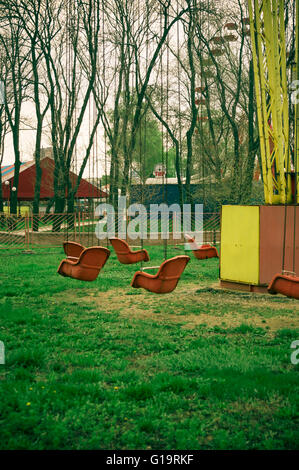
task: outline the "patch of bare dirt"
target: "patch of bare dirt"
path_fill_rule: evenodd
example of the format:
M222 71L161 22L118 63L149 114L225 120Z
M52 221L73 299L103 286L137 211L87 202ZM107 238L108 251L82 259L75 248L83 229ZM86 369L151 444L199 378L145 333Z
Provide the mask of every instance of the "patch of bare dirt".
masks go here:
M224 328L233 328L245 323L257 327L266 328L270 332L274 332L279 329L286 328L299 328L299 304L292 301L275 302L268 300L266 296L251 295L239 297L237 293L230 295L221 290L212 293L208 291L196 292L199 288L199 284L190 284L186 286L178 286L173 293L165 295L150 294L143 290L112 289L107 292L88 291L88 295L75 297L74 291L64 293L65 301L68 297L72 300L85 305L89 303L95 304L103 311L107 313L118 313L122 316L137 319L151 320L157 322L168 322L181 323L182 327L190 329L202 325L210 327L217 326ZM211 312L206 313L207 305L211 307ZM216 283L213 287L215 290L220 287Z

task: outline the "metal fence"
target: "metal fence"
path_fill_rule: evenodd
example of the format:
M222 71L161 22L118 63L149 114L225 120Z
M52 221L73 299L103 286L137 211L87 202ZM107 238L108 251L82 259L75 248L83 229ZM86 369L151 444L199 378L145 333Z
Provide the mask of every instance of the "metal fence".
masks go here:
M12 215L5 213L0 213L0 249L11 249L9 248L28 250L38 246L49 247L62 246L63 241L68 240L76 241L86 246L95 246L107 242L107 238L100 241L96 235L95 231L99 218L93 212L82 212L71 214L45 214L35 215L31 214L19 215ZM203 242L207 242L216 243L220 241L220 213L204 213L201 234ZM177 220L174 214L169 220L169 243L174 244L184 243L184 232L182 222ZM145 243L152 244L160 244L163 238L161 234L161 220L159 220L156 227L156 236L153 241L149 236ZM136 237L131 238L126 234L127 241L136 243L140 242L140 238ZM148 233L152 229L148 215L145 221ZM125 215L125 224L126 228L134 218ZM195 225L194 214L192 214L191 221L192 228ZM119 234L115 232L115 237Z
M29 235L30 231L29 226L29 215L22 216L12 215L4 213L0 213L0 248L29 249Z

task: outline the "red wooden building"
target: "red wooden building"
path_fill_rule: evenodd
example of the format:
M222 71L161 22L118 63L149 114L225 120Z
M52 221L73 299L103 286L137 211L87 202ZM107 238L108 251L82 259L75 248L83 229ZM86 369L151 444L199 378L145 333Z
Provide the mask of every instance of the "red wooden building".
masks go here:
M34 197L34 190L36 178L36 169L35 160L22 163L21 164L19 176L18 195L18 201L32 201ZM42 173L40 197L41 200L47 200L53 198L54 194L54 170L55 164L53 159L47 156L45 156L40 162ZM82 178L79 185L78 190L75 197L80 199L107 198L107 193L99 189L93 184L85 179ZM14 165L1 166L2 188L2 193L4 201L9 199L10 191L14 184ZM78 177L75 173L70 172L70 177L73 187L76 182ZM9 184L4 183L9 180Z

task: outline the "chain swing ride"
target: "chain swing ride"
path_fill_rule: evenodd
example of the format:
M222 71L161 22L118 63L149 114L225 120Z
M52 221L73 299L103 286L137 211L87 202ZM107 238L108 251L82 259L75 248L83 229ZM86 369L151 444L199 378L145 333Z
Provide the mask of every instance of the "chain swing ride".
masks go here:
M257 292L280 293L299 299L299 279L298 275L299 258L297 234L299 191L298 165L299 161L298 133L299 129L299 113L298 104L295 105L295 115L293 157L290 142L290 125L286 47L284 0L248 0L249 18L243 18L242 34L250 36L253 62L261 159L265 201L265 206L222 206L221 232L220 285L225 288L233 288ZM125 264L141 263L141 270L135 273L131 285L159 293L171 292L176 286L179 278L190 258L185 256L179 256L167 261L167 238L164 242L164 262L159 266L144 268L142 263L150 259L141 239L141 250L133 252L127 244L116 247L116 238L109 241L120 254L119 261ZM216 58L220 55L222 44L237 41L238 24L229 21L225 26L224 34L213 38L214 45L211 51ZM298 22L299 0L293 0L296 7L296 63L298 64ZM163 202L167 201L168 152L166 152L166 185L163 176ZM199 259L219 255L217 250L210 256L204 256L203 252L214 247L199 247ZM144 166L145 150L140 149L140 173ZM161 56L161 93L163 90L163 50ZM157 275L151 275L143 271L159 267ZM204 89L203 82L195 91L202 93ZM196 104L200 105L204 104L204 98L199 97ZM199 121L206 120L206 116L200 114ZM141 198L143 203L143 184L142 180ZM299 79L298 65L295 78ZM166 111L168 121L168 105ZM163 113L163 103L160 112Z
M299 105L295 103L294 136L294 171L286 173L287 177L286 192L286 199L284 211L284 224L283 245L282 268L282 273L275 274L268 287L268 292L272 294L280 293L294 298L299 299L299 275L296 277L296 267L298 267L298 259L296 259L297 211L296 205L292 206L293 212L293 216L292 221L293 225L292 262L292 271L287 271L286 268L287 245L286 241L287 233L288 209L287 202L288 196L293 197L295 203L299 203L298 196L299 196L298 187L299 182L298 173L299 154L298 147L299 117ZM296 53L295 61L296 65L295 71L296 73L295 79L299 80L299 72L298 68L299 60L299 37L298 33L299 25L299 8L298 1L296 3L296 35L295 39L296 45L295 49ZM287 170L289 170L290 166L288 161Z
M137 271L132 279L131 286L135 288L142 288L148 291L159 294L172 292L176 287L181 276L190 258L185 255L177 256L167 260L167 237L164 238L163 243L164 262L159 266L143 267L143 262L149 261L149 256L143 245L143 236L141 236L141 249L137 252L132 252L125 241L115 238L110 240L120 262L126 264L131 264L141 262L140 271ZM144 204L144 175L146 152L146 148L147 112L145 112L144 135L144 149L142 149L142 137L140 132L139 158L140 172L141 194L141 204ZM166 156L164 150L164 134L162 125L162 143L161 147L162 163L162 167L165 171L162 176L162 182L163 204L165 205L167 201L167 186L168 164L168 133L166 137ZM169 110L168 106L169 100L169 46L166 50L166 123L169 119ZM163 116L164 108L163 98L164 94L164 85L163 48L160 59L160 81L161 103L161 116ZM146 63L148 60L148 46L149 42L147 37L146 44ZM144 271L158 269L156 274L150 274ZM160 35L162 31L162 12L161 10L160 23ZM148 11L148 0L146 1L146 11ZM145 220L147 230L147 219L146 222Z
M290 124L288 82L289 72L287 68L286 55L285 7L284 0L248 0L250 33L254 71L255 87L264 191L266 206L222 206L220 279L221 287L233 288L257 292L267 292L267 287L270 293L280 293L299 299L299 277L295 275L299 265L299 257L296 221L299 217L298 166L299 157L298 144L298 104L295 105L294 149L292 162L290 146ZM296 10L296 75L298 80L298 17L299 1L295 0ZM293 212L293 217L288 216Z
M141 237L141 250L136 251L132 251L127 242L117 237L113 237L108 240L116 253L119 262L123 264L130 264L141 263L141 271L136 272L131 284L135 288L141 287L152 292L159 293L167 293L174 290L186 265L190 259L188 256L178 256L168 260L167 257L167 238L164 239L164 262L159 266L144 268L142 263L149 261L149 254L143 247L143 237ZM64 244L64 248L67 258L61 262L57 272L61 275L66 276L85 281L90 281L95 280L100 271L107 261L111 252L104 247L97 247L85 248L81 245L67 240ZM144 177L143 173L145 166L145 160L146 154L145 149L142 149L141 128L140 126L139 162L140 166L141 196L141 203L144 203ZM164 153L164 138L162 129L162 166L166 168L166 184L163 176L163 202L166 203L167 197L167 187L168 155ZM160 65L161 93L163 97L164 90L163 47L160 56ZM168 80L169 74L169 49L167 46L167 65L166 69L167 79L167 91L169 86ZM158 268L157 274L153 275L143 272L148 269L155 269ZM168 90L167 92L166 103L167 101L166 119L168 122ZM145 125L144 146L146 146L146 112L145 115ZM148 61L148 45L149 41L146 41L146 61ZM163 105L161 102L161 116L164 112ZM162 34L162 20L160 20L160 29ZM133 74L138 82L138 74ZM148 0L146 1L146 11L148 8ZM140 11L140 3L138 2L138 11ZM106 166L106 151L105 153L105 168ZM164 158L166 161L166 166L164 163ZM91 256L95 256L94 261Z
M200 76L200 86L196 87L195 90L196 96L195 103L199 108L197 118L198 127L195 131L196 134L204 135L203 123L209 120L208 116L203 115L203 106L206 105L206 100L204 92L208 91L208 79L214 76L208 68L209 65L211 65L209 61L207 61L207 67L203 68L204 59L201 59ZM189 244L195 258L201 260L215 257L220 258L216 247L210 244L203 244L200 246L196 243L195 238L185 234L184 237ZM202 148L202 157L201 161L202 173L202 199L204 204L206 203L205 166L204 150ZM219 47L217 48L211 50L214 56L220 57L223 53L222 49L218 46L223 44L226 41L220 36L215 36L211 41ZM210 37L210 0L207 1L207 29L208 37ZM199 10L199 24L200 30L202 29L203 19L202 9ZM210 177L210 187L211 189L211 175Z

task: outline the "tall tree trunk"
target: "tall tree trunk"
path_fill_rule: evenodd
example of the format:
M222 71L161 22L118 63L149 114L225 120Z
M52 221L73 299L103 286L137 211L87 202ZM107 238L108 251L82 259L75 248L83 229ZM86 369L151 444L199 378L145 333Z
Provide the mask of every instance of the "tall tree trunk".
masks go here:
M248 113L248 156L246 165L245 176L243 183L243 187L241 201L245 204L249 204L252 190L252 185L255 159L256 151L254 139L254 77L253 62L251 59L249 70L249 90Z
M64 174L63 161L61 166L61 161L55 161L54 178L54 220L52 230L54 232L60 231L61 227L62 218L61 214L63 214L65 207L65 185Z
M175 167L178 184L179 200L181 211L183 211L184 197L184 192L182 180L181 175L181 163L180 165L181 159L181 154L179 146L179 143L177 139L175 139Z
M190 126L186 134L187 151L186 174L185 190L186 200L187 204L192 204L193 200L191 189L192 163L193 155L193 136L195 128L198 115L198 109L195 102L195 86L196 74L194 60L194 54L193 50L194 44L194 32L196 24L196 19L193 15L192 10L194 6L192 1L189 2L189 16L190 14L188 29L187 47L188 57L188 63L190 71L190 81L191 115L191 121Z
M4 211L3 197L2 186L2 180L0 183L0 213L3 213ZM2 174L1 171L1 163L0 166L0 175Z
M19 130L16 132L14 132L13 139L13 143L15 156L14 171L14 175L13 186L17 189L14 191L11 190L10 199L10 213L17 215L18 191L19 178L20 162L19 137Z
M193 150L192 141L192 134L189 129L186 134L187 152L186 171L185 192L186 203L188 204L192 204L192 199L193 201L191 190L191 185L192 163Z
M39 215L40 193L41 188L42 170L40 164L40 156L41 138L41 134L36 137L35 160L36 176L34 192L33 207L33 231L38 231L39 225L39 221L38 217Z

